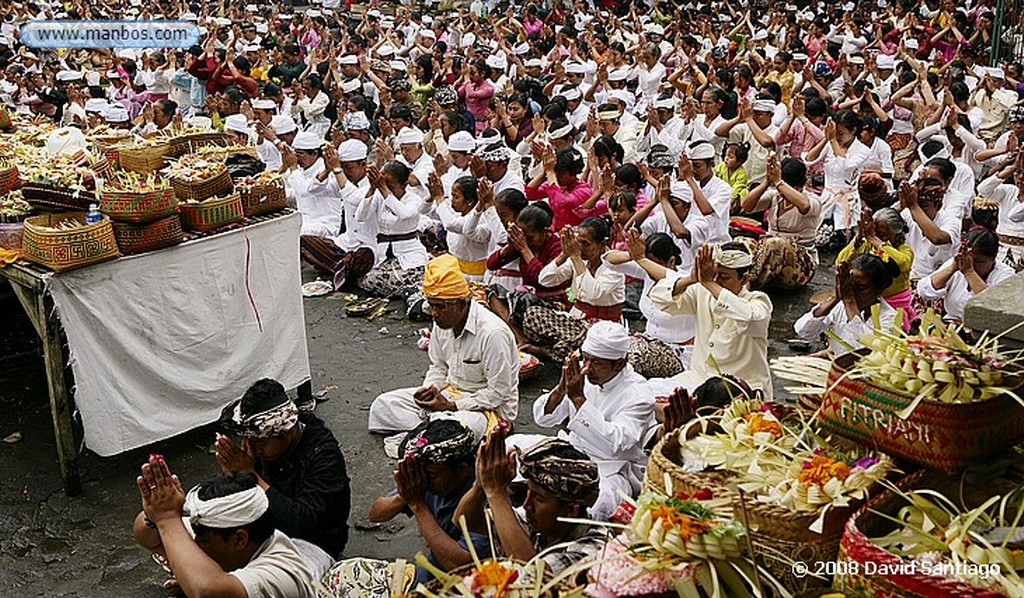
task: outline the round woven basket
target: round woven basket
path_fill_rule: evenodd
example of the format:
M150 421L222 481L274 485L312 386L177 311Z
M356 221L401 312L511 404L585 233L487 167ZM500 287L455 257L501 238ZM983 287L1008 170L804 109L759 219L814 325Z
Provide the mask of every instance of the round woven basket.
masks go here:
M140 145L123 145L118 148L118 160L121 167L126 170L142 174L147 174L162 169L165 165L165 158L171 155L171 142L159 142L154 144Z
M199 203L183 203L179 205L182 222L186 229L202 232L208 232L227 225L240 222L244 219L244 214L241 199L236 192L226 196L208 199Z
M683 470L681 464L679 437L682 431L676 430L665 435L655 446L649 458L642 491L647 492L651 491L667 494L669 490L666 486L666 475L671 485L671 493L685 492L690 494L707 487L716 495L727 492L726 485L729 478L733 477L732 473L721 471L709 471L697 473L690 473ZM686 429L688 438L692 438L703 431L697 426L692 426Z
M6 168L0 169L0 196L5 195L18 186L19 182L19 172L16 165L12 165Z
M208 132L192 133L176 136L170 140L170 155L173 157L180 157L193 152L198 149L209 145L224 146L230 145L227 136L221 132L210 131Z
M85 212L47 214L28 218L24 224L22 251L25 259L56 271L61 272L117 258L119 253L111 222L106 216L100 222L85 224ZM52 230L52 227L66 220L75 220L83 225L67 231Z
M224 168L217 174L207 179L193 181L171 176L169 180L175 195L180 201L189 200L202 201L209 198L230 193L233 189L233 181L228 170Z
M105 189L100 193L100 210L118 222L139 223L153 222L177 211L178 202L171 187L144 192L120 191Z
M184 237L179 214L175 213L147 224L134 224L114 222L113 227L116 239L120 252L124 255L131 255L164 248L179 244L183 241Z
M242 200L245 215L249 217L262 215L278 211L287 207L287 202L283 179L277 178L270 182L251 185L240 185L236 187Z

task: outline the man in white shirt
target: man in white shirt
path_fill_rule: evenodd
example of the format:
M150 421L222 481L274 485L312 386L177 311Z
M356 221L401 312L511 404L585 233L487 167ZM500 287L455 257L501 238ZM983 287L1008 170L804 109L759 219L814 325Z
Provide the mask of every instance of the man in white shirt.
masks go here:
M708 243L728 242L730 238L728 230L729 224L729 209L732 192L731 187L714 173L715 150L713 145L706 141L698 141L691 144L686 153L680 156L678 175L679 180L688 184L693 194L693 206L707 223L706 227L709 232Z
M709 378L726 374L732 374L746 381L754 389L761 389L768 401L772 396L772 384L767 355L768 333L773 307L769 297L761 292L749 290L747 285L753 261L748 249L742 243L727 243L716 247L706 244L698 251L695 267L689 275L675 280L663 279L650 289L649 296L655 305L671 314L694 315L697 327L690 369L668 380L670 387L682 386L691 391Z
M292 540L286 535L276 530L269 511L269 499L253 473L240 473L222 476L196 486L186 495L177 476L173 476L162 456L151 456L149 462L143 465L137 484L141 495L143 510L135 519L134 535L140 545L165 559L176 577L164 584L167 590L179 590L186 596L212 595L239 598L262 596L286 596L294 598L315 598L313 575L300 556Z
M512 151L500 141L486 146L478 150L478 158L483 162L484 170L483 175L491 182L495 196L508 189L514 189L525 192L525 183L520 173L510 167Z
M619 323L603 320L595 323L588 331L579 354L573 353L567 357L558 386L549 393L543 394L534 402L533 411L535 422L542 427L557 427L567 420L566 431L558 434L596 462L601 475L600 494L589 514L596 519L605 520L621 501L620 492L628 496L637 496L646 467L647 457L642 448L642 434L654 424L654 401L645 379L633 370L626 357L630 343L629 333Z
M342 215L341 193L335 176L326 168L322 157L324 141L312 132L304 131L296 135L291 147L282 145L282 160L286 169L285 178L294 193L297 208L303 217L302 234L322 237L333 237L339 234ZM335 153L334 147L329 145L324 151ZM341 173L340 166L333 174Z
M381 433L410 431L426 419L453 418L461 421L473 430L480 439L488 426L488 415L510 422L515 420L518 410L518 387L519 357L514 335L508 325L492 312L471 298L468 285L454 256L446 254L427 262L423 282L423 290L434 319L428 352L430 365L421 388L404 388L382 393L371 404L369 416L369 431Z
M286 147L293 141L298 131L298 127L294 120L288 115L275 115L268 125L258 122L255 128L258 135L256 149L260 160L264 162L268 171L283 171L281 148Z

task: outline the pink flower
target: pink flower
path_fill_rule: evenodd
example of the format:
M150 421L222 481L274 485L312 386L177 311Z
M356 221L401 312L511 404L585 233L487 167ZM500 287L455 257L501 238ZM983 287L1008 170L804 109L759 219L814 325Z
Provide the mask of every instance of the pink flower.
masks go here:
M419 436L414 442L415 446L418 448L422 448L428 445L429 441L425 437Z

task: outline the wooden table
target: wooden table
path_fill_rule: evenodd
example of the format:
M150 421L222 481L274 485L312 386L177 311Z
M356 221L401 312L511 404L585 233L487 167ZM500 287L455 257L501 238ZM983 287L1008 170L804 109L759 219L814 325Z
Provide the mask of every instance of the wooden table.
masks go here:
M73 401L65 375L66 358L62 328L52 300L45 291L44 277L53 273L45 268L22 261L0 268L0 276L8 280L42 342L43 353L51 413L56 441L58 461L65 492L69 497L81 494L82 486L77 464L77 451L72 417L73 411ZM311 379L298 386L297 392L300 403L312 401ZM253 221L269 220L292 212L292 209L281 213L254 218Z
M81 494L82 487L77 464L77 457L72 420L72 403L65 377L65 355L59 319L56 314L52 300L45 293L43 276L51 272L46 269L22 261L0 269L0 276L10 281L14 292L29 318L37 334L41 338L50 404L60 469L65 491L68 496Z

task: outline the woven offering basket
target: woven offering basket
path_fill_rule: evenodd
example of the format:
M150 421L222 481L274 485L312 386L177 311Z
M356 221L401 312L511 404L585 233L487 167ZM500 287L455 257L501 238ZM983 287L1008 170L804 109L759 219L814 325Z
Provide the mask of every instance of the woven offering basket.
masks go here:
M907 561L872 542L870 538L883 536L895 530L896 524L878 513L894 517L908 502L891 490L886 490L872 499L852 516L846 523L836 564L837 573L833 587L852 596L943 598L991 598L1004 597L1002 593L974 586L958 579L926 574L919 568L899 567ZM961 484L960 476L950 477L933 471L922 470L906 477L896 484L901 490L934 489L959 502L963 495L968 506L976 507L990 496L1011 492L1022 480L1001 477L981 485Z
M184 241L184 235L179 214L174 213L170 215L147 224L137 224L114 222L113 227L118 247L122 255L130 255L164 248L179 244Z
M905 421L897 414L916 398L912 394L877 384L871 380L844 376L858 356L853 353L835 360L828 377L829 390L824 397L820 414L823 428L865 446L873 448L918 465L950 473L983 461L1003 451L1024 439L1024 407L1009 395L1001 395L985 401L953 404L923 399Z
M18 167L12 164L9 168L0 169L0 196L5 195L15 188L20 184Z
M242 201L245 215L249 217L262 215L278 211L287 207L286 194L283 179L278 178L271 181L258 183L251 185L238 185L237 189Z
M24 226L23 222L0 222L0 248L11 250L20 251L22 247L23 230Z
M100 210L118 222L136 223L143 223L156 221L176 212L178 203L172 188L166 188L142 192L134 191L124 191L105 189L100 192Z
M169 180L175 195L180 201L189 200L203 201L209 198L230 193L233 189L233 182L228 170L224 167L218 174L206 179L192 181L171 176Z
M685 472L680 464L681 462L679 437L683 430L678 430L666 434L655 446L650 455L641 492L651 492L668 493L666 486L666 474L671 484L671 493L685 492L692 494L703 488L708 488L716 495L726 492L726 484L733 474L723 471L708 471L696 473ZM692 438L703 432L697 425L686 428L688 438Z
M88 209L90 205L97 202L96 196L93 191L72 191L41 183L29 182L22 185L22 195L25 201L34 207L59 211L83 211Z
M454 589L444 590L444 585L442 581L435 578L424 584L425 588L431 593L443 596L463 596L458 590ZM540 596L554 598L555 596L564 595L564 592L571 589L572 585L564 582L557 585L554 590ZM471 574L475 565L471 563L451 571L450 574L462 577ZM549 568L545 567L543 576L544 584L548 583L553 577ZM503 559L502 562L510 563L514 562L517 566L521 567L526 564L519 561L514 561L510 559ZM428 596L417 591L415 586L410 593L411 596ZM484 560L483 554L480 560Z
M240 222L244 219L244 213L242 203L238 193L231 193L230 195L208 199L198 203L184 203L179 205L183 225L186 229L202 232L208 232L227 225Z
M210 132L190 133L174 137L169 141L170 147L170 151L169 155L173 157L180 157L206 146L214 145L223 147L229 145L228 137L223 132L208 131Z
M171 155L171 142L159 142L151 145L121 145L118 150L118 160L122 169L142 174L147 174L162 169L165 165L165 158Z
M85 220L85 212L50 214L31 217L25 221L22 249L25 259L56 271L61 272L117 258L119 253L111 221L104 217L101 221L65 231L51 230L50 228L66 220L74 220L84 224Z

